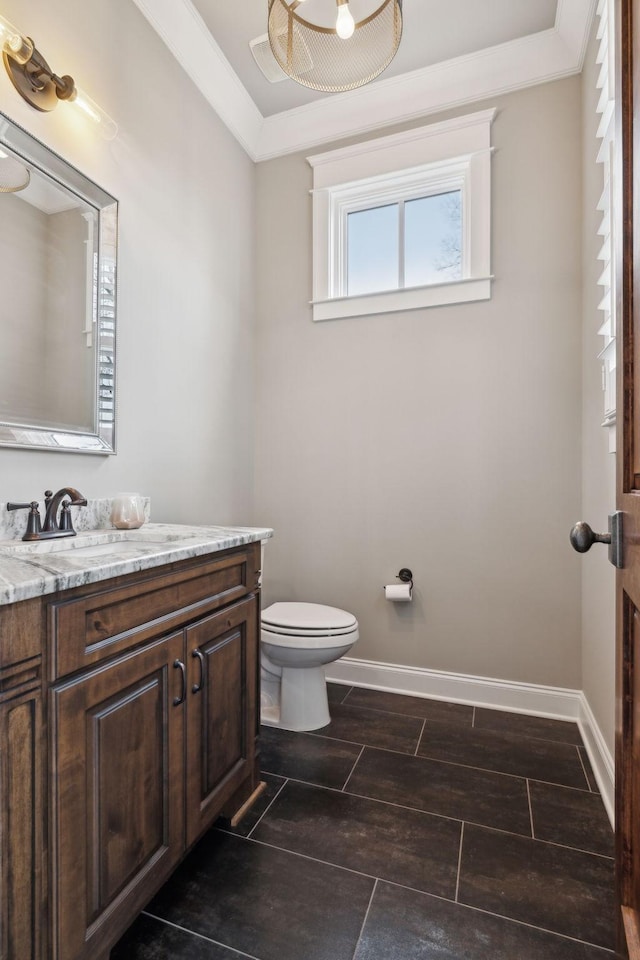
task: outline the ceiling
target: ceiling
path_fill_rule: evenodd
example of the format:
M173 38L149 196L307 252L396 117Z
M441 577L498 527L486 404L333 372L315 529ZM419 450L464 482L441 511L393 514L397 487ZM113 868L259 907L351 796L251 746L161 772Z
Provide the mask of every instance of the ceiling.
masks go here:
M249 41L266 33L268 0L133 0L228 128L253 160L260 161L382 128L581 72L597 0L403 0L404 30L400 48L392 64L377 80L352 92L327 95L311 91L289 79L271 85L260 72L249 49ZM360 5L367 13L376 7L379 0L349 0L357 19ZM333 4L335 0L306 0L310 4Z
M434 0L403 0L403 36L399 51L380 79L400 75L548 29L554 26L559 0ZM268 0L193 0L195 8L261 113L265 117L331 96L310 90L289 79L271 84L259 70L249 49L249 41L267 32ZM372 3L360 0L364 17L371 11ZM351 0L352 13L358 19L357 0ZM336 8L334 0L323 0L328 9ZM374 0L373 9L379 7L379 0Z

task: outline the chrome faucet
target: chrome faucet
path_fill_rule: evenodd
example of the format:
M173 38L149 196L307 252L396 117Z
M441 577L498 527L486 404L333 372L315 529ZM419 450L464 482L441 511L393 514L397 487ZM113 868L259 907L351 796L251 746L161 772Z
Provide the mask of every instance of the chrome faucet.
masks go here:
M87 506L87 501L75 488L65 487L54 493L50 490L45 491L45 514L44 523L40 521L39 505L36 500L29 503L7 503L7 510L30 509L26 533L22 539L29 541L47 539L77 535L72 524L70 510L71 506ZM62 503L59 519L57 514Z

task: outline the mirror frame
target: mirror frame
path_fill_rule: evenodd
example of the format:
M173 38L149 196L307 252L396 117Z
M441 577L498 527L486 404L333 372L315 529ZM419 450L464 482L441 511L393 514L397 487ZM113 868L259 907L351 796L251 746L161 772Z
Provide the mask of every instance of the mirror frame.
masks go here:
M0 420L0 447L13 447L63 452L84 453L107 455L116 453L116 344L117 322L117 235L118 203L116 199L0 111L0 148L5 147L28 166L95 209L98 220L98 255L96 276L94 276L93 319L95 326L95 391L92 432L69 428L55 428L36 424L23 424ZM100 278L104 276L108 261L112 263L108 312L101 310ZM112 362L106 364L101 358L107 349ZM112 400L104 396L112 390ZM107 368L101 371L101 362Z

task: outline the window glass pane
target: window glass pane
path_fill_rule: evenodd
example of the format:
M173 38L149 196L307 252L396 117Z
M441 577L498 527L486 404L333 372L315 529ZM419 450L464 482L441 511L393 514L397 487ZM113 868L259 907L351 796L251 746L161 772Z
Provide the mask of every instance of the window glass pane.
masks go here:
M371 209L349 213L347 219L348 260L347 265L347 292L350 296L399 288L399 206L395 204Z
M453 191L409 201L405 205L405 287L419 286L446 281L462 279L462 220L461 191Z

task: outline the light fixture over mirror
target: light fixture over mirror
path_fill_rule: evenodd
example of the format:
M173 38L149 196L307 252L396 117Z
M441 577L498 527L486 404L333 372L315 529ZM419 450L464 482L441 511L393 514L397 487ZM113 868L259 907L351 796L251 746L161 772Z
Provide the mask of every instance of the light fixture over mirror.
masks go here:
M95 124L105 139L113 139L117 133L117 125L96 103L77 87L73 78L68 75L59 76L52 71L47 62L35 46L33 40L23 34L5 18L0 15L0 47L2 51L4 66L16 90L29 104L39 111L48 112L54 109L60 101L72 104Z
M269 0L268 35L272 52L282 70L293 80L305 86L325 92L341 92L355 89L371 81L381 74L396 54L402 35L402 0L294 0Z

